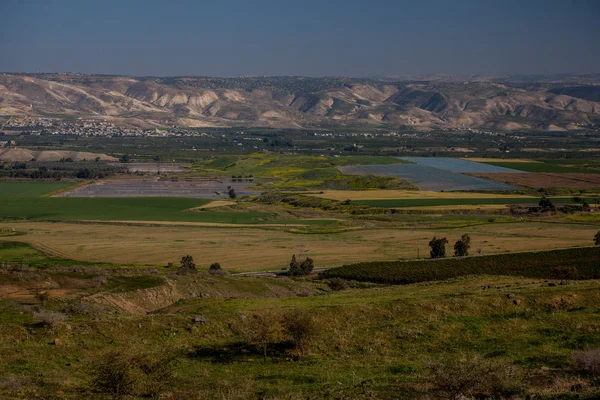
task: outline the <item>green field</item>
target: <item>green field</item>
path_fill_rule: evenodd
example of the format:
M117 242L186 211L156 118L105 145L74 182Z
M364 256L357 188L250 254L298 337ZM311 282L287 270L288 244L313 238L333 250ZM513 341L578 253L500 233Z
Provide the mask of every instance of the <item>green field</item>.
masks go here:
M343 175L336 167L341 166L358 164L362 165L377 164L402 164L408 162L395 157L385 156L345 156L341 157L293 155L285 154L260 154L256 153L245 156L228 156L202 160L194 164L192 168L196 174L213 175L253 176L258 184L265 188L286 189L321 188L353 188L357 189L378 188L414 188L414 186L397 178L386 177L379 178L376 187L372 177L364 177L360 179Z
M262 212L216 212L212 211L192 212L184 210L208 204L212 200L200 199L176 198L85 198L63 197L41 197L43 194L66 187L69 184L49 183L0 182L0 218L20 218L36 220L88 220L157 221L192 222L247 224L266 223L277 223L275 214ZM287 220L280 223L298 223L311 224L328 223L328 221L309 221Z
M374 200L354 200L352 203L367 205L375 207L388 208L398 208L414 207L437 206L470 205L490 205L517 204L538 205L539 199L533 198L529 200L522 198L454 198L426 199L396 199ZM555 204L560 204L565 203L570 204L574 203L573 199L568 197L549 198Z

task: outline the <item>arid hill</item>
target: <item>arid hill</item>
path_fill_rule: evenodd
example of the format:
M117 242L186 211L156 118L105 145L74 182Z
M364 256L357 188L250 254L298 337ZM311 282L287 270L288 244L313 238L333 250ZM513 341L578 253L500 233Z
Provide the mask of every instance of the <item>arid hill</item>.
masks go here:
M82 152L58 150L54 151L46 150L33 150L22 148L7 148L5 149L0 149L0 161L15 162L26 162L30 161L49 162L59 161L62 159L70 159L74 161L94 160L97 158L100 160L108 162L115 162L119 159L105 154L101 154L86 152Z
M383 79L275 77L221 78L187 77L162 78L67 74L1 74L0 79L0 116L22 116L95 117L129 125L164 126L173 125L190 127L217 126L315 127L336 125L393 127L406 126L424 130L435 128L481 128L507 130L535 129L548 130L574 130L598 126L600 122L600 101L598 87L587 83L519 82L499 79L460 81L431 80L421 81L397 81Z

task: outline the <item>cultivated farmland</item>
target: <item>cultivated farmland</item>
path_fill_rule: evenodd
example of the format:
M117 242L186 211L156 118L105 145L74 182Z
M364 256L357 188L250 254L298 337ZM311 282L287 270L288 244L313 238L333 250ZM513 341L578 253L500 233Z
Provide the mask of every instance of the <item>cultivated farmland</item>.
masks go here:
M319 266L331 266L373 260L409 259L428 256L427 242L434 236L447 236L450 241L456 240L464 233L470 233L473 249L480 249L483 254L560 248L589 245L599 228L595 223L538 223L534 222L488 223L485 218L461 217L444 217L445 222L435 216L401 217L407 221L404 228L386 228L351 230L345 232L301 234L294 232L294 226L219 226L204 226L191 224L139 222L94 224L79 223L10 221L0 222L0 229L14 229L25 234L13 239L29 243L49 253L76 260L122 264L141 264L162 265L179 260L183 254L190 254L206 263L219 262L225 269L237 271L252 271L277 270L287 265L292 254L306 251Z

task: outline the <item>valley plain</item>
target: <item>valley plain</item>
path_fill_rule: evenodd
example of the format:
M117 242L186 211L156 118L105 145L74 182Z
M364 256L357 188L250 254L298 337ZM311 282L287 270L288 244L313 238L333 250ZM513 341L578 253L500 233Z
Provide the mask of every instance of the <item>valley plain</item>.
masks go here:
M597 240L600 229L600 162L594 148L599 136L592 123L575 133L546 129L524 132L448 128L452 117L431 130L373 127L264 128L119 127L118 133L109 125L121 118L116 104L113 121L105 125L53 117L6 117L5 147L0 156L0 398L318 399L461 398L595 398L598 394L596 359L600 353ZM77 78L31 76L31 85L52 85L52 90L68 90ZM142 94L146 87L164 90L165 82L129 82L117 91ZM232 89L214 92L230 101L249 101L234 96L258 96L257 89L241 94ZM92 84L97 96L114 77L76 83L80 89ZM445 238L445 258L431 259L434 240ZM233 113L196 116L226 126ZM4 77L13 91L25 77ZM467 234L467 254L454 251ZM305 109L311 123L320 120L315 110ZM115 393L118 382L125 382L126 392ZM359 90L351 85L338 90L346 93ZM292 272L310 264L307 274ZM78 134L60 131L85 127ZM231 105L221 99L222 111Z

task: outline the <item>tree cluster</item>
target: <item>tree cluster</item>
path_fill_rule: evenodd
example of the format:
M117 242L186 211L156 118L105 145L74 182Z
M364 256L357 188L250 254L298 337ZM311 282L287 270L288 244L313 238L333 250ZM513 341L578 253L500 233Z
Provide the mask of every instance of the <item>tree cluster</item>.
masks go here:
M289 273L290 276L305 276L310 274L314 268L314 264L313 260L309 257L302 261L296 259L295 253L292 257L290 264Z

